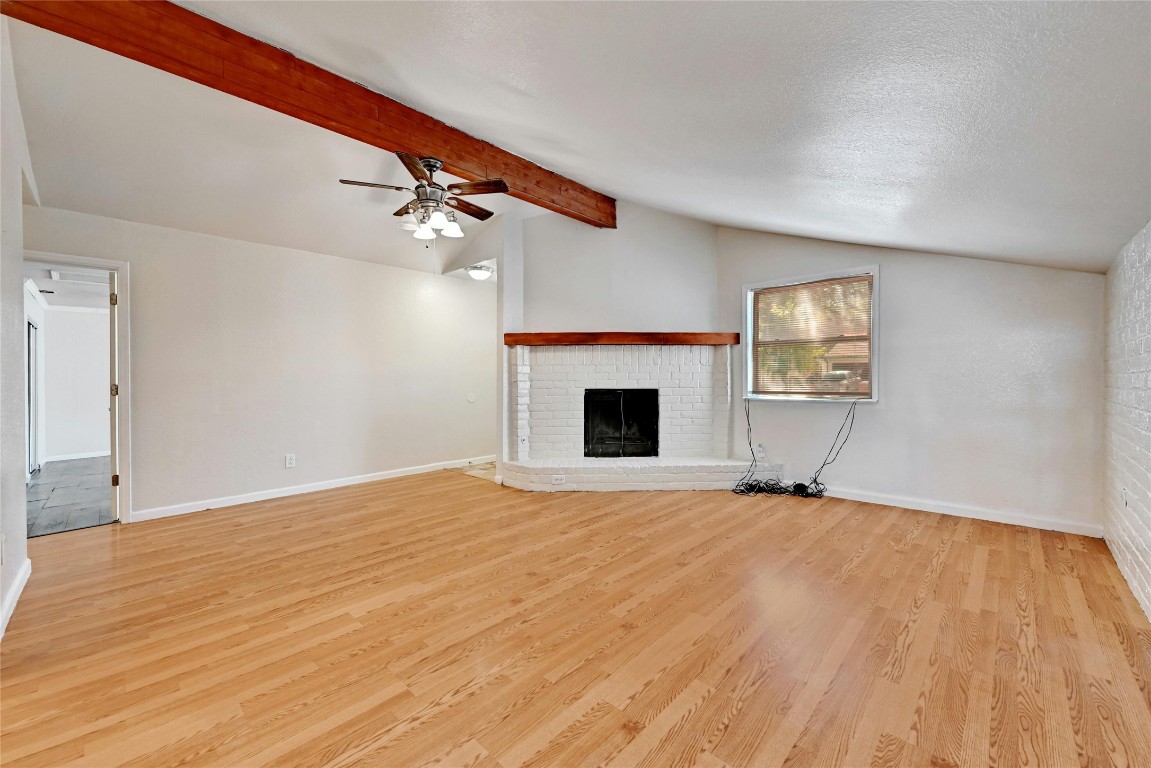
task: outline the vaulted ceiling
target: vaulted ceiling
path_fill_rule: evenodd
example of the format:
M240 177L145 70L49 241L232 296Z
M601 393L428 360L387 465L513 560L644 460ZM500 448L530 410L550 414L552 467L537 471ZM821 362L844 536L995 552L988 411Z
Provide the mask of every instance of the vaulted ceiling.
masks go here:
M465 239L438 238L429 248L398 228L392 213L411 195L338 184L339 177L410 186L413 182L395 156L359 142L107 52L18 21L10 21L17 84L40 198L45 206L426 271L438 271L489 225L460 215ZM501 194L469 198L492 210L530 215L540 210Z
M615 197L729 225L840 240L1098 270L1151 218L1151 3L631 2L234 2L181 2L194 10L337 72Z
M244 2L181 4L361 83L609 195L726 225L846 241L1099 271L1151 216L1151 3L1084 3L792 3ZM388 193L334 186L339 175L397 184L406 177L384 152L16 21L12 44L37 177L46 204L423 269L430 257L389 221L397 201ZM476 200L493 208L524 206L505 197Z

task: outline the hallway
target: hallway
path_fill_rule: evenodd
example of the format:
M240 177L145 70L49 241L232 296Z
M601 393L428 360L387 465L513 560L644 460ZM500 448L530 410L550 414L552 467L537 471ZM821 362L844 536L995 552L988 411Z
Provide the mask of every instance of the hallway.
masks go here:
M111 506L110 457L100 457L51 462L36 473L27 489L27 536L32 537L106 524L113 522Z

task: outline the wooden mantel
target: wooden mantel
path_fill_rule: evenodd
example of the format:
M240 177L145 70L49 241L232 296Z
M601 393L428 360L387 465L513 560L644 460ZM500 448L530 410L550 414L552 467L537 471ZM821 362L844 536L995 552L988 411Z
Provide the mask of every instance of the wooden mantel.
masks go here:
M508 346L562 346L585 345L701 345L712 346L739 345L740 333L612 332L555 332L553 333L505 333L503 342Z
M445 172L471 181L500 177L507 182L512 196L596 227L616 227L615 200L372 90L166 0L90 0L67 2L52 0L1 0L0 13L80 41L235 96L379 148L442 159Z

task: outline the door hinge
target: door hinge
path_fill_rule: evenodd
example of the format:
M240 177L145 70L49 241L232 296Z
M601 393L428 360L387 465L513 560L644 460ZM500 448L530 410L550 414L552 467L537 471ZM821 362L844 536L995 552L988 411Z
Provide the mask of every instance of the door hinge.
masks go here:
M118 304L118 294L113 292L109 294L110 305L115 306Z
M118 487L120 483L120 478L119 474L112 474L111 485L114 487Z
M119 389L118 384L111 384L110 391L111 396L116 397L119 393Z

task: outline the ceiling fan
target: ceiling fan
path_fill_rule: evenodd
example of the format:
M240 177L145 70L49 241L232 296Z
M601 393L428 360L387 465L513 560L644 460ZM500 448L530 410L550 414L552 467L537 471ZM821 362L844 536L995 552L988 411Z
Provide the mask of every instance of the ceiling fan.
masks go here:
M492 179L474 182L449 183L446 187L434 181L433 174L443 169L443 162L432 157L421 158L402 152L395 152L417 183L414 188L344 179L338 180L343 184L411 192L416 197L396 211L393 216L400 217L400 228L413 231L415 239L434 240L437 232L446 237L464 237L455 216L456 211L483 221L495 214L491 211L460 198L467 195L505 193L510 189L502 179ZM445 212L445 206L454 210Z

